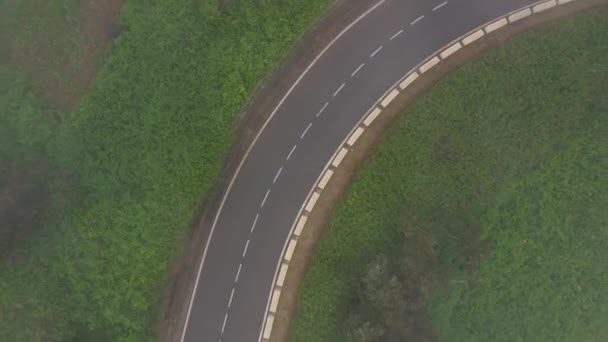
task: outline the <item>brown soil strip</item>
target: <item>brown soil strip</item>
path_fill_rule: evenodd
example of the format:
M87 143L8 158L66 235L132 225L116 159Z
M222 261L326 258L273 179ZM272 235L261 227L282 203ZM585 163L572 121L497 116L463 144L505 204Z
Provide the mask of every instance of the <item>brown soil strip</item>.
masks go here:
M463 65L491 50L509 41L520 33L567 16L577 12L608 4L608 0L580 0L570 4L561 6L541 14L536 14L483 37L474 43L462 49L417 79L415 83L400 94L364 133L336 170L331 180L322 193L313 212L309 216L290 263L274 322L271 338L271 342L283 342L289 340L289 330L297 302L297 294L316 246L327 228L332 216L335 207L344 197L347 192L352 179L359 167L373 151L375 147L391 124L419 96L427 91L438 82Z
M53 36L39 28L32 34L32 42L25 47L19 47L17 42L2 41L2 49L6 49L12 63L17 65L34 87L57 108L64 110L69 110L75 108L87 91L105 51L119 32L114 23L114 19L119 13L124 0L113 0L99 1L89 0L81 3L78 12L82 17L74 27L66 27L64 34Z

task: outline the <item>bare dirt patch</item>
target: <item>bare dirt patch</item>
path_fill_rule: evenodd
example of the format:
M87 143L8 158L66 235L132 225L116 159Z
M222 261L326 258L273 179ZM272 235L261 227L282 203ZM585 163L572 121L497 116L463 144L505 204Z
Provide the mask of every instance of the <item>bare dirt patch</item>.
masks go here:
M56 3L45 1L35 1L27 5L16 3L8 4L7 16L14 17L8 28L9 34L1 40L2 49L8 51L9 60L21 70L35 89L59 109L66 110L74 108L86 92L104 52L119 32L113 20L120 11L123 0L89 1L74 3L73 8L61 9Z

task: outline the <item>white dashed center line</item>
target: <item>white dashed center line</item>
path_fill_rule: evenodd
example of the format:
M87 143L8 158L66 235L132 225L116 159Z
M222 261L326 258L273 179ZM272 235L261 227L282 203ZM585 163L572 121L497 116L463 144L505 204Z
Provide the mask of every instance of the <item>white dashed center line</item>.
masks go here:
M228 315L226 312L224 319L221 331L222 335L224 332L225 328L228 317Z
M424 15L422 15L416 19L413 21L412 21L410 25L412 26L416 24L418 22L424 18Z
M254 230L259 217L259 214L256 214L256 216L251 227L250 233L253 233ZM240 271L240 268L239 269Z
M237 283L239 278L242 267L242 263L240 263L236 275L234 282L235 283Z
M269 188L266 193L260 206L261 207L263 207L269 195L271 190Z
M232 303L235 291L235 288L233 288L231 292L231 293L228 304L228 308L230 308Z
M286 160L289 160L292 155L294 152L297 146L298 145L294 145L293 147L286 158Z
M405 30L401 29L392 36L391 36L389 40L393 41L391 40L393 40L404 32L404 31Z
M334 92L333 97L337 96L344 87L345 85L345 83L342 83L340 87Z
M316 115L316 117L319 117L325 110L329 104L329 102L326 102L324 105L319 111Z
M448 1L446 1L436 6L432 9L432 11L436 11L446 5L447 5Z
M305 130L303 132L300 137L300 139L303 139L306 134L311 127L312 126L312 122L310 123L309 123Z
M353 72L351 75L351 77L354 77L361 69L365 64L366 63L361 63Z
M381 46L377 48L370 56L370 58L372 58L379 52L380 52L381 49L382 51L383 46Z
M242 257L244 258L246 255L250 241L249 238L246 242L243 252Z
M274 184L280 175L283 169L283 167L281 167L277 172L273 180L273 184Z

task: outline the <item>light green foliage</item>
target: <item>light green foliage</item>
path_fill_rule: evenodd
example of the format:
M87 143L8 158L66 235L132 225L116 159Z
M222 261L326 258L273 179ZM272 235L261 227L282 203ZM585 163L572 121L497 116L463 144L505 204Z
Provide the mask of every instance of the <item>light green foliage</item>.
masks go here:
M217 12L215 1L164 0L156 1L126 1L120 20L124 31L114 43L89 92L78 108L71 112L54 112L43 108L17 74L2 69L2 100L0 114L2 152L15 156L26 150L32 155L41 155L68 176L52 180L53 195L44 225L18 254L17 261L0 263L0 341L148 341L153 339L161 294L166 281L168 263L177 251L197 206L213 185L228 147L233 138L233 119L262 77L285 56L290 46L312 21L323 12L330 0L264 1L260 8L251 1L234 1L225 14Z
M426 271L436 273L427 309L427 319L440 341L608 341L608 273L605 268L608 257L608 170L608 9L603 8L537 29L520 37L459 70L415 103L394 125L358 174L346 198L337 208L329 229L317 249L302 287L291 336L292 341L348 341L349 315L355 310L366 266L382 253L396 259L403 241L402 222L417 218L432 222L433 241L440 254L437 266ZM469 261L462 259L454 232L458 225L475 227L471 223L479 222L491 252L482 258L475 273L467 271ZM462 236L474 238L473 230L464 229ZM483 247L480 240L472 244L477 248Z

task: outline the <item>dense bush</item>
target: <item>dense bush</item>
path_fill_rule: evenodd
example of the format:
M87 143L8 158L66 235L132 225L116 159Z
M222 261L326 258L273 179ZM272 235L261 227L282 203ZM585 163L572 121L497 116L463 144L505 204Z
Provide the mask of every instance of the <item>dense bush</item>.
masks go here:
M348 335L354 342L395 341L435 341L436 337L425 317L434 284L454 284L476 287L477 271L481 261L489 255L489 246L482 236L483 229L480 224L469 217L441 216L440 209L433 218L421 218L404 208L402 226L401 245L398 252L390 258L384 254L378 255L367 267L356 290L356 297L351 305L353 309L350 313L345 325L349 331Z

